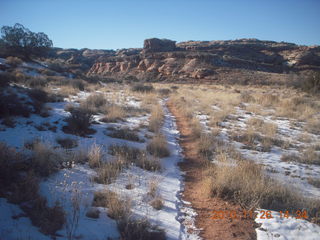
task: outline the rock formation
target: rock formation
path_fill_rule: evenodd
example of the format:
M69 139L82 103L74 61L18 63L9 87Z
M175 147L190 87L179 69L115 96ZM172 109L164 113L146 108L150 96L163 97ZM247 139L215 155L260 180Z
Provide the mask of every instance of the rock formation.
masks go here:
M278 73L278 74L308 70L320 70L320 46L301 46L290 43L269 41L262 41L255 39L244 39L229 41L192 41L176 43L170 40L153 38L144 40L144 47L141 49L123 49L113 53L100 55L89 71L87 75L93 75L117 77L134 76L141 79L154 80L177 80L182 79L186 80L203 79L209 81L218 80L222 77L226 77L226 73L231 76L234 73L242 72L251 73L257 72L262 73Z

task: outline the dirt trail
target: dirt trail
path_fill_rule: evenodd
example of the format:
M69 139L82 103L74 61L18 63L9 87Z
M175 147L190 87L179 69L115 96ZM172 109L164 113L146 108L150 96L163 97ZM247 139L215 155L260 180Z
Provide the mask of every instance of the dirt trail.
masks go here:
M254 220L245 218L235 219L227 218L214 220L212 218L214 210L234 210L239 213L242 211L240 206L228 202L216 197L212 198L205 195L203 191L202 184L203 176L205 169L197 153L196 146L196 140L193 139L191 129L188 121L175 106L171 101L168 101L168 107L171 112L176 118L177 127L181 134L180 144L182 148L185 159L180 165L181 170L186 173L185 180L184 200L190 202L191 202L193 209L197 212L196 223L197 228L202 229L200 235L203 239L211 240L246 239L244 240L252 239L256 239L255 224Z

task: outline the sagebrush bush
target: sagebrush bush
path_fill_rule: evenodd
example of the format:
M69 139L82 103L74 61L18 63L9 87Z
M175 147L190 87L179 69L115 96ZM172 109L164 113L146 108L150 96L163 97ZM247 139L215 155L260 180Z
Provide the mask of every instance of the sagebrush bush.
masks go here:
M64 148L68 149L73 148L78 146L78 143L76 139L73 139L69 137L64 137L66 138L57 138L56 140L59 145Z
M137 133L136 132L131 130L128 128L124 128L116 130L115 130L110 133L106 134L109 136L113 138L117 138L126 140L140 142L141 140Z
M155 133L159 132L162 126L163 119L164 115L162 107L160 104L158 104L152 108L151 116L150 117L148 126L148 130Z
M83 136L91 132L89 128L90 127L93 120L93 115L91 111L89 109L83 108L77 107L79 108L72 108L70 111L70 116L66 118L66 122L68 123L67 130L65 127L65 130L69 131L73 134Z
M137 92L141 92L146 93L154 91L154 89L152 85L138 84L136 84L132 86L131 90Z

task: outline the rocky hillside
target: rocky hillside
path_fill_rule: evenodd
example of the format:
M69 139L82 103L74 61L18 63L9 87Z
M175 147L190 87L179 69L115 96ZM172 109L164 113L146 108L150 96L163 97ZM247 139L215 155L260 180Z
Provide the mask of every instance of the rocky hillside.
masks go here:
M229 41L192 41L177 43L171 40L154 38L144 40L144 47L139 49L123 49L116 52L110 52L100 55L89 71L87 75L94 75L112 77L124 77L133 76L139 79L152 80L201 80L208 81L242 77L242 81L250 80L250 76L258 74L261 79L262 75L266 79L292 72L299 72L309 70L320 70L320 46L301 46L290 43L269 41L262 41L255 39L244 39Z

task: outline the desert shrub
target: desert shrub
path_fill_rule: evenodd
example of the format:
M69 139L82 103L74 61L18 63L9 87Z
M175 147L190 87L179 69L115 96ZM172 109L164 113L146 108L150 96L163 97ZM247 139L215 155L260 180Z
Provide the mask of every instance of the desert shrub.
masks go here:
M72 87L81 91L84 91L85 89L85 82L83 80L79 79L72 79L71 78L70 83Z
M22 208L34 225L40 228L40 231L46 234L54 235L57 230L61 229L65 221L64 212L62 208L57 204L52 207L48 207L46 199L39 195L39 179L34 172L33 164L26 163L27 156L25 156L21 153L3 143L0 143L0 196L7 198L9 202L16 204L20 204Z
M32 112L32 111L31 107L21 101L20 100L17 94L12 93L8 94L4 94L3 92L0 92L0 117L9 116L18 116L29 117Z
M99 218L100 214L100 210L95 208L90 208L86 213L86 217L95 219Z
M137 92L141 92L146 93L154 91L154 89L152 85L136 84L132 86L131 89L132 91Z
M154 225L150 224L150 222L146 219L140 219L142 220L127 218L123 218L117 221L117 226L119 231L122 238L128 240L137 240L135 239L144 240L164 240L166 239L166 235L164 230Z
M124 128L116 130L115 130L107 135L113 138L125 139L126 140L140 142L141 140L136 132L133 131L128 128Z
M171 90L167 88L160 88L162 89L158 89L157 91L160 95L164 96L168 96L171 92Z
M4 72L0 72L0 88L2 88L8 86L9 83L13 81L15 81L15 77L10 74L11 73Z
M300 86L303 90L312 93L319 93L320 91L320 72L316 72L312 74L311 74L301 81Z
M318 188L320 188L320 179L316 178L309 178L308 181L308 183Z
M48 79L46 77L42 76L33 76L35 77L30 77L25 81L26 85L32 88L36 88L43 87L47 86L48 83Z
M28 94L32 100L32 104L35 113L41 113L42 110L44 105L48 100L48 96L47 92L46 92L41 89L30 89L28 92Z
M17 57L10 56L6 58L6 63L10 65L15 67L21 64L22 64L22 60L21 59Z
M2 121L1 123L6 126L10 128L14 128L16 126L16 122L15 121L12 117L8 116L5 116Z
M70 110L70 116L66 118L66 122L68 123L67 128L63 128L66 132L70 131L70 133L77 135L83 136L91 132L89 128L93 119L93 117L92 113L89 109L78 107L79 108L74 108Z
M42 142L35 142L33 146L33 152L31 161L32 169L39 175L43 177L46 177L55 172L58 170L63 160L61 154L60 154L55 150L53 148L50 144Z
M59 145L64 148L68 149L73 148L78 146L78 144L77 140L67 137L63 138L57 138L56 140Z
M163 135L157 134L159 135L154 136L147 146L147 151L154 156L162 158L163 157L168 157L170 154L170 152L168 148L166 139Z

